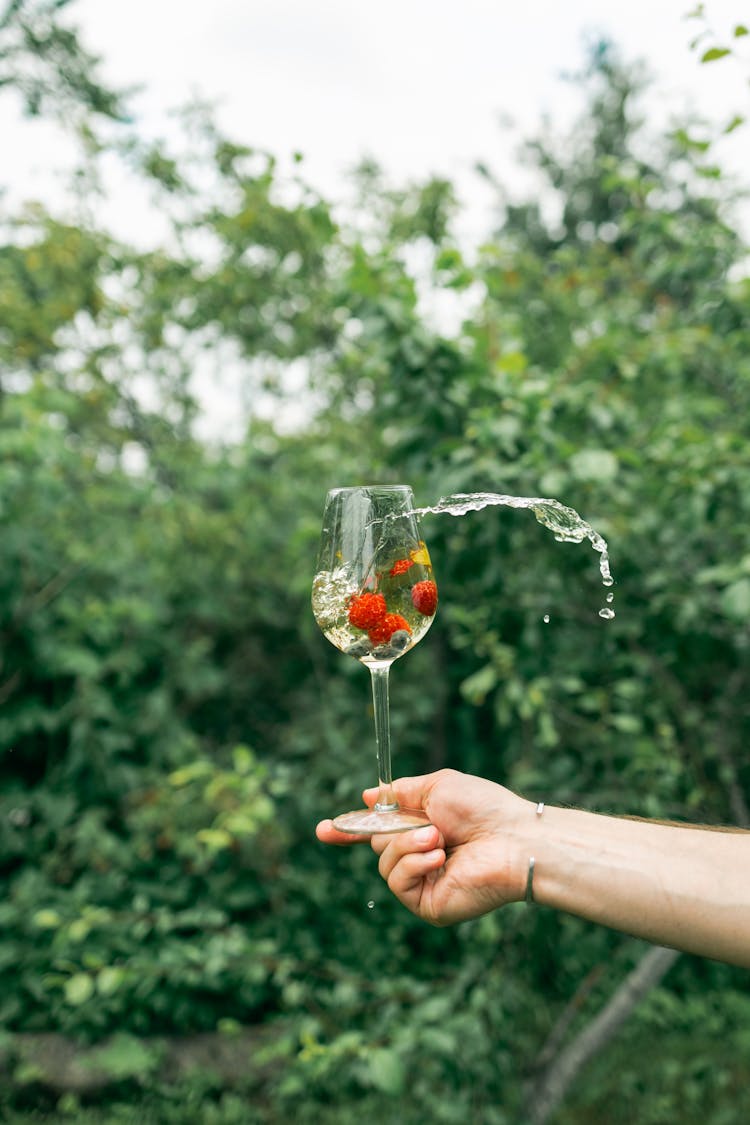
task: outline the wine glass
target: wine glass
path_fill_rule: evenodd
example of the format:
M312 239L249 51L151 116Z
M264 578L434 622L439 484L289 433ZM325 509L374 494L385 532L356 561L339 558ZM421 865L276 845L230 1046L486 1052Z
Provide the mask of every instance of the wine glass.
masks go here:
M423 811L400 808L392 790L389 708L389 672L391 664L413 648L430 628L437 608L437 589L427 548L420 536L411 488L402 485L335 488L326 497L319 554L312 592L312 610L318 625L331 643L369 668L371 676L380 792L375 807L342 814L332 821L338 830L356 835L402 831L431 823Z

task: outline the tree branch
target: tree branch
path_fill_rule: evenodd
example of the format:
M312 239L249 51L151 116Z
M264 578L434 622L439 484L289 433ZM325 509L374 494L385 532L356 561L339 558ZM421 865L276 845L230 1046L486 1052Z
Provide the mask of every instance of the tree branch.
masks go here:
M538 1074L550 1064L557 1054L571 1024L582 1008L592 990L598 982L604 970L604 964L600 963L587 973L555 1023L537 1059L535 1069Z
M619 986L601 1011L556 1058L539 1078L527 1087L525 1119L531 1125L544 1125L563 1099L570 1085L581 1070L616 1034L638 1004L649 991L658 984L680 955L676 950L656 946L649 949Z

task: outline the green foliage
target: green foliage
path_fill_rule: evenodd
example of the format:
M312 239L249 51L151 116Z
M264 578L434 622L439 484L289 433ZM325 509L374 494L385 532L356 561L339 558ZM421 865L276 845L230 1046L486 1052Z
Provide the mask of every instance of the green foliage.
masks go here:
M34 116L42 114L53 116L65 124L88 121L96 117L120 119L124 114L122 95L102 85L95 74L97 60L82 47L75 29L59 19L61 10L69 6L72 0L5 0L4 8L0 13L0 88L6 86L21 96L27 114Z
M704 4L699 2L694 9L687 13L686 18L692 21L696 32L690 43L690 49L697 52L700 64L707 64L726 59L746 67L747 59L743 58L739 49L741 42L749 33L749 28L742 22L733 23L725 30L723 35L718 35L711 23ZM734 115L724 129L724 133L730 133L740 126L745 124L746 119L744 113Z
M457 244L452 186L439 179L393 191L371 165L359 170L360 207L349 221L299 182L285 182L272 158L225 139L202 114L186 117L183 151L120 137L114 148L152 187L170 233L159 246L124 246L100 230L32 210L6 219L0 251L0 807L0 1020L11 1036L52 1031L100 1044L112 1083L91 1107L71 1091L53 1097L31 1064L19 1064L0 1101L5 1120L103 1121L316 1122L518 1121L524 1084L551 1028L583 980L597 979L580 1003L573 1031L590 1019L634 963L642 947L571 918L513 908L448 932L427 930L389 898L366 848L334 853L314 844L314 821L354 801L375 770L366 675L327 645L310 619L309 592L324 492L335 483L408 480L422 503L453 491L487 490L554 496L575 507L611 542L616 618L605 624L596 558L587 547L559 544L526 513L501 511L424 521L441 589L441 611L426 643L393 670L395 770L416 773L448 764L508 782L532 797L614 811L730 822L748 807L747 622L750 605L750 289L721 181L706 176L705 151L685 134L644 145L634 104L640 82L603 47L589 70L590 109L571 140L544 136L529 147L544 200L506 208L499 230L476 249ZM575 1089L567 1120L725 1121L746 1087L747 982L739 972L686 959ZM165 1077L152 1039L261 1028L266 1038L231 1084L211 1073ZM200 441L192 373L214 356L238 369L250 410L245 436L234 444ZM426 308L437 295L467 313L454 332L440 331ZM287 385L291 364L304 372L304 391ZM274 402L274 422L260 421L259 400ZM284 423L301 396L303 421Z

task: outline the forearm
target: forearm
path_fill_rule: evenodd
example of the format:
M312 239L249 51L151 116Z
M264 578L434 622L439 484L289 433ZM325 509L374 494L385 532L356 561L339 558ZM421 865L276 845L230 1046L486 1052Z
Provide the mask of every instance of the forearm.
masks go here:
M610 817L575 810L547 807L541 819L531 816L526 830L528 854L535 856L534 895L535 901L660 944L750 967L750 833L718 832Z

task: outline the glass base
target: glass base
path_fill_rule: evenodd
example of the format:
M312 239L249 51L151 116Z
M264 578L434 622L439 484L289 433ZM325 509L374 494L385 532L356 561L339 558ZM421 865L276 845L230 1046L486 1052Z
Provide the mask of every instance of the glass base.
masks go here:
M370 835L381 833L401 832L416 828L430 825L431 822L425 811L398 807L390 810L364 809L345 813L333 818L333 825L338 831L358 835Z

